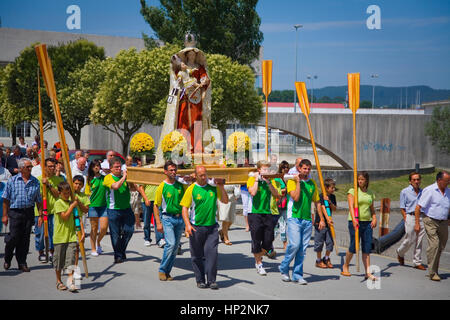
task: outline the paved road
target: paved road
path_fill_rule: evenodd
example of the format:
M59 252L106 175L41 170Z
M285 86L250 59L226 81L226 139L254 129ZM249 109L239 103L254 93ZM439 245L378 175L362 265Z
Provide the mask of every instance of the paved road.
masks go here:
M257 274L254 267L254 260L250 252L250 234L241 227L236 225L231 230L230 235L233 245L227 246L221 243L219 247L219 268L217 281L220 287L217 291L196 288L194 275L192 271L187 239L183 238L183 254L177 257L172 274L174 282L162 282L158 280L157 271L163 251L155 245L143 247L143 231L136 231L129 245L127 254L128 260L122 264L114 265L109 235L105 239L103 245L105 253L98 257L88 257L89 278L81 280L81 289L78 293L58 292L55 287L55 275L50 265L41 264L37 260L37 253L32 250L28 257L28 263L31 268L30 274L18 272L15 260L10 271L3 270L4 240L0 237L0 300L11 299L164 299L180 300L187 299L212 300L250 300L329 299L450 299L450 269L441 269L442 281L438 283L425 278L425 272L408 267L400 267L394 258L375 255L371 255L371 263L380 267L381 273L380 289L368 289L362 272L357 273L355 265L351 266L351 271L354 275L348 278L340 276L340 268L328 269L319 269L314 266L315 254L311 246L307 252L304 270L308 286L282 282L277 268L283 257L280 240L276 240L275 245L279 253L275 260L263 259L268 275L264 277ZM343 263L345 248L340 248L341 253L337 257L333 252L332 261L337 267ZM86 245L89 254L90 245L87 240ZM30 249L35 249L33 242Z

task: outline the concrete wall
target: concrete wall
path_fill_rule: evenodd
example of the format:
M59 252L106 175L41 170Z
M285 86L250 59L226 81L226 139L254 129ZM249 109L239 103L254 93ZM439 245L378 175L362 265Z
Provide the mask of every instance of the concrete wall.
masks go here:
M437 152L430 142L424 131L425 123L430 120L430 116L410 114L405 115L399 114L384 115L356 114L357 132L357 161L358 169L365 170L381 169L414 168L417 162L422 166L438 163L445 168L450 167L449 157L444 157ZM351 167L353 167L353 133L352 114L311 114L310 119L315 141L318 146L336 156ZM305 118L303 114L293 114L271 113L269 119L269 127L275 128L309 139L309 135ZM265 120L261 118L260 125L264 125Z

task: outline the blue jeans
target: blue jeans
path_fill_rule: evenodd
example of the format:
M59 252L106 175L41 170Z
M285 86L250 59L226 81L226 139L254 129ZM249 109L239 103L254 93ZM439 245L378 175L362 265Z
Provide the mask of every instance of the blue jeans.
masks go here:
M289 274L289 265L294 258L292 281L297 281L303 278L303 263L306 252L312 233L312 221L295 218L289 218L287 221L287 233L288 243L284 259L280 264L279 269L282 274Z
M181 216L177 217L165 214L161 214L161 222L163 226L164 230L164 236L166 243L160 265L159 272L169 273L173 267L181 237L184 230L185 226L184 222Z
M135 217L131 209L131 208L119 210L117 209L107 209L109 224L110 233L112 245L114 250L114 259L127 259L125 254L127 245L133 234L134 230L135 221Z
M45 240L44 225L44 221L42 224L41 228L38 227L38 217L35 217L35 247L37 251L44 251L45 249ZM49 242L50 250L54 250L53 242L54 224L54 215L49 213L48 218L48 226Z
M146 206L144 201L143 203L142 201L143 216L144 222L144 240L146 241L150 241L151 243L151 218L153 214L154 205L154 201L150 201L150 206ZM155 229L156 239L156 243L157 243L162 239L164 238L164 234L161 233L156 230L156 222L155 220L154 231Z

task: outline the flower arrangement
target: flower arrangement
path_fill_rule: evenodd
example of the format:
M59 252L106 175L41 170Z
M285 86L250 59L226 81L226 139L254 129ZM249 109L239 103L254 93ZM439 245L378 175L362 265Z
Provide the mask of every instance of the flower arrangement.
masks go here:
M250 138L246 133L242 132L235 132L229 136L227 142L227 156L225 160L226 166L229 167L236 166L239 160L243 162L244 159L238 159L238 153L242 153L245 155L245 159L249 159L251 144Z
M172 154L177 154L181 157L187 152L188 148L186 139L185 138L180 132L176 131L172 131L163 138L162 145L162 149L164 156L165 160L170 160L172 156Z
M154 153L154 148L155 144L153 139L149 134L145 133L136 133L131 140L130 145L130 153L132 156L136 156L151 155Z

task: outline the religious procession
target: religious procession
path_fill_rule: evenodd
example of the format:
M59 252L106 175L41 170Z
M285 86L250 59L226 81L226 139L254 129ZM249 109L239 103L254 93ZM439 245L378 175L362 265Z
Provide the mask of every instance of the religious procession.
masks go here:
M77 292L76 280L89 277L88 254L94 259L107 259L102 243L109 232L112 246L114 264L127 263L127 247L136 229L141 228L140 211L142 211L144 236L142 246L150 246L152 229L159 247L163 248L160 265L153 275L161 281L174 281L172 270L180 252L182 236L187 238L196 288L218 290L217 274L221 267L218 257L220 242L233 247L228 232L236 214L236 198L241 196L246 228L239 232L248 232L251 243L249 250L254 258L254 271L261 276L273 276L266 271L263 259L272 259L276 254L274 246L275 237L279 232L283 246L284 256L278 267L280 281L307 285L304 275L304 263L306 254L316 253L315 268L340 269L342 277L352 277L350 265L355 254L358 273L361 253L365 281L381 281L370 270L373 233L378 223L374 207L376 196L369 186L369 173L358 170L357 159L355 115L359 107L359 73L348 74L349 106L353 114L353 187L348 190L348 236L350 240L343 264L331 263L332 251L338 251L333 214L338 208L335 194L337 181L322 175L309 117L309 103L305 82L296 82L297 96L308 127L315 160L298 157L294 163L272 161L267 148L265 159L253 163L249 152L250 138L243 133L237 132L228 139L226 154L214 147L216 138L211 134L211 83L205 54L196 47L192 35L187 35L185 49L173 54L170 62L170 86L164 123L153 163L149 165L139 157L128 156L125 165L113 150L107 152L104 160L89 160L89 153L78 150L70 162L53 76L51 62L44 44L35 47L40 69L55 115L59 139L53 150L48 152L42 129L35 143L24 156L20 147L29 148L22 143L2 156L1 172L2 227L9 230L5 237L4 270L12 269L14 256L20 271L30 272L27 262L33 225L36 250L41 263L51 263L55 273L55 288L59 291ZM447 241L450 209L449 172L440 171L434 183L422 189L420 172L410 172L408 184L400 195L405 237L397 252L398 264L404 265L406 251L414 247L414 268L427 272L430 280L439 282L439 260ZM156 147L152 138L141 133L130 145L136 152ZM266 97L271 93L272 62L263 61L263 92ZM422 262L422 241L428 239L427 266ZM320 181L311 179L313 162ZM308 248L314 230L314 249ZM90 245L90 251L84 246L87 241Z

